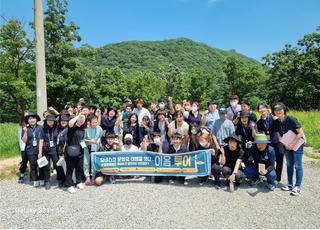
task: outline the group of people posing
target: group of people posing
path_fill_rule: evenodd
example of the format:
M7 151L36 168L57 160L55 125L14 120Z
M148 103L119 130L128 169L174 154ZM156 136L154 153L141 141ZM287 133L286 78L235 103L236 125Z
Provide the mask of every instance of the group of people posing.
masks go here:
M171 96L168 98L170 110L166 108L166 97L161 97L156 101L150 102L151 111L145 108L143 99L139 98L135 100L135 107L130 99L125 99L125 110L122 111L113 106L104 108L103 112L92 103L88 103L82 106L83 98L72 106L67 106L59 112L51 107L43 113L44 121L40 126L40 116L25 110L21 118L19 132L20 146L22 154L19 183L23 183L28 161L30 165L30 178L35 187L42 186L50 190L51 171L50 163L40 168L37 162L39 158L45 157L49 163L51 160L56 171L59 187L67 186L69 193L75 193L75 188L84 189L83 183L101 185L107 178L103 173L95 170L91 165L91 156L93 152L104 151L137 151L142 150L168 154L177 154L207 149L211 151L211 173L214 178L215 188L220 189L220 177L222 173L227 179L227 184L234 182L236 186L240 186L244 176L251 186L256 186L261 182L266 181L271 192L281 180L283 165L284 153L286 155L288 183L280 189L287 191L291 191L290 195L299 195L301 191L301 184L303 176L302 159L304 145L295 148L301 138L305 139L301 125L295 117L287 115L287 108L283 103L277 102L269 109L265 103L259 103L257 110L261 115L260 120L250 109L250 102L245 100L240 103L237 95L229 96L230 104L228 108L220 107L218 110L216 100L207 101L207 110L201 115L199 111L200 103L184 100L183 103L178 102L173 105ZM287 145L282 144L281 137L291 130L296 136L293 142ZM185 177L177 177L169 176L168 181L173 184L176 179L182 183L189 184ZM200 178L200 184L207 183L210 175ZM155 176L154 180L157 184L163 180L163 176ZM115 176L108 176L110 183L115 184ZM65 167L56 164L65 160ZM293 181L294 170L296 174L295 185ZM75 182L71 176L75 170Z

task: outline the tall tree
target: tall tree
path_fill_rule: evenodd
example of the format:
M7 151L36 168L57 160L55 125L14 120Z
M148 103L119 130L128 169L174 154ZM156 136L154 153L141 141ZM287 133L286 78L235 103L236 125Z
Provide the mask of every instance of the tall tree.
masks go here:
M27 32L23 30L22 22L17 19L9 19L9 21L1 26L0 31L0 79L1 77L0 85L1 91L11 97L19 106L23 110L30 109L31 104L35 102L35 67L32 62L34 59L34 45L32 41L26 37ZM6 98L6 95L1 95L2 100Z
M320 109L320 37L320 33L313 33L311 34L304 35L304 38L299 40L298 43L299 47L292 47L292 45L285 45L284 49L278 52L275 52L271 55L269 54L264 57L263 56L264 64L269 67L268 72L270 75L267 87L269 91L268 97L270 101L282 101L290 107L294 108L295 106L307 108L308 107L312 107ZM320 25L316 30L320 32Z

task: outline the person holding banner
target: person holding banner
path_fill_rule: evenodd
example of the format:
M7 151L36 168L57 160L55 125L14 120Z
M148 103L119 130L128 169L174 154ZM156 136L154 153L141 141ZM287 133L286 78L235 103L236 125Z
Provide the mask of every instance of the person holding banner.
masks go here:
M110 132L106 135L106 140L107 144L104 145L99 148L98 152L119 151L119 144L115 143L115 139L116 137L114 133ZM106 176L101 172L99 170L95 175L95 184L99 186L100 185L101 185ZM109 178L109 180L111 184L115 184L115 177L116 176L112 175Z
M187 147L181 143L183 138L182 137L181 133L175 132L172 135L172 143L168 148L164 149L163 150L164 153L171 154L177 154L189 152ZM174 183L174 181L176 178L176 176L169 176L169 183ZM179 177L184 184L187 185L188 183L185 179L185 177ZM181 113L182 115L182 112Z
M244 174L240 166L244 155L244 150L238 145L242 143L241 142L235 134L233 134L223 140L227 145L221 148L221 162L223 165L222 169L222 173L227 179L227 185L229 185L229 181L235 181L235 186L240 186L240 184Z
M301 184L303 177L302 157L304 150L303 151L304 144L298 147L298 149L294 150L296 144L301 138L305 139L304 133L301 125L295 117L287 115L287 108L282 102L278 102L273 105L272 110L272 114L277 116L278 118L274 123L275 132L277 132L281 141L281 137L289 131L292 131L296 136L294 140L291 144L284 145L284 149L287 162L287 169L288 183L281 189L287 192L291 190L291 195L298 196L301 192ZM296 175L296 183L293 187L293 180L294 168Z
M65 157L67 167L66 178L66 183L68 188L67 191L71 193L75 193L72 180L72 173L75 168L76 171L76 187L81 190L85 188L81 182L82 178L83 166L84 153L84 149L86 145L84 141L84 137L85 129L87 129L87 125L86 118L82 113L75 117L70 120L68 125L67 140L67 149Z
M44 185L44 181L43 180L39 181L43 175L39 172L41 175L38 174L38 167L37 163L39 150L39 144L41 132L42 130L42 126L36 123L40 121L40 117L36 114L30 112L29 114L24 117L24 122L29 125L22 128L22 132L21 137L22 140L25 144L25 154L26 154L29 161L30 167L30 181L34 181L34 187L38 187L39 185L43 186Z
M211 143L209 134L205 133L201 133L200 137L199 138L199 144L200 144L197 149L198 150L203 150L210 149L211 151L211 172L215 179L215 187L216 189L220 189L221 188L220 184L220 180L221 168L219 164L220 151L218 151L215 145ZM208 182L208 176L203 176L205 177L201 177L201 180L200 185L201 185Z
M270 191L274 191L275 187L275 183L274 182L277 176L275 170L275 164L276 158L274 148L269 145L271 143L267 139L266 134L256 134L256 136L252 146L249 151L249 159L253 159L254 163L244 168L244 172L246 176L252 180L251 186L254 187L258 185L263 179L262 175L267 178L268 187Z
M123 147L122 145L121 151L139 151L138 147L133 144L133 136L131 134L127 133L124 137L124 141L125 145Z
M96 152L98 149L103 130L102 129L98 124L98 118L97 116L93 116L90 121L88 128L85 131L84 141L86 142L86 146L84 149L84 158L83 165L84 175L86 179L85 184L86 185L90 184L90 174L89 169L91 168L92 180L92 184L95 184L95 170L91 166L90 168L91 162L91 158L92 152Z

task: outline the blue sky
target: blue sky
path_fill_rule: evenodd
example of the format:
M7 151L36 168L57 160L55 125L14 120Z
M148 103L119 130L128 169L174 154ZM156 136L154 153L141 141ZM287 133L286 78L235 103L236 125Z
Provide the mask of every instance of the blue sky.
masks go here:
M88 43L95 48L103 46L107 44L130 40L151 41L169 39L181 37L186 37L198 42L202 42L214 47L225 50L234 49L238 52L261 61L261 57L283 49L286 44L297 45L297 41L306 34L315 32L320 23L320 0L90 0L69 0L67 17L69 21L74 21L80 28L79 33L82 37L81 43ZM32 10L33 0L0 0L0 14L7 19L13 17L26 21L25 28L29 37L33 38L33 32L27 23L33 20L34 15ZM46 1L44 0L44 9L46 9ZM0 19L1 25L6 21Z

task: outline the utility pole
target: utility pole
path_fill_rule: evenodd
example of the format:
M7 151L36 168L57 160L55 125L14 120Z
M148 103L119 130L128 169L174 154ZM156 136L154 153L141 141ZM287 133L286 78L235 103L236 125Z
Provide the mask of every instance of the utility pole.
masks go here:
M42 0L34 0L34 10L35 32L36 54L36 76L37 98L37 113L40 117L42 121L43 119L43 115L42 115L45 110L47 110L47 101L46 80L45 57L44 31L43 18L43 5Z

